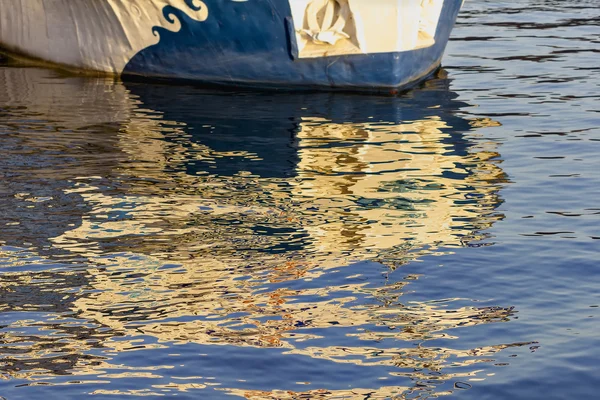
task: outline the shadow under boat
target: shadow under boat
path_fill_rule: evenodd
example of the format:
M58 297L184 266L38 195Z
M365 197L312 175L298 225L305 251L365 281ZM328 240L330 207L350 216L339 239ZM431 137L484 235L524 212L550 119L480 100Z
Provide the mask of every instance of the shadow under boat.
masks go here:
M204 145L221 155L210 162L187 160L186 167L190 174L206 171L218 175L230 176L242 171L248 171L261 177L297 177L302 124L319 118L332 124L386 128L386 125L404 124L408 122L435 119L445 121L449 135L439 135L441 144L447 146L448 154L465 155L471 144L462 136L473 129L470 122L456 113L468 104L457 100L458 95L449 90L449 80L445 78L446 72L442 69L435 80L421 85L421 89L410 92L402 96L371 96L356 94L312 92L257 93L251 92L213 91L191 86L150 85L130 81L126 85L132 95L143 103L146 108L159 111L165 121L177 121L183 123L190 141ZM353 138L349 137L350 143L332 141L332 145L353 146ZM243 157L244 152L256 157Z

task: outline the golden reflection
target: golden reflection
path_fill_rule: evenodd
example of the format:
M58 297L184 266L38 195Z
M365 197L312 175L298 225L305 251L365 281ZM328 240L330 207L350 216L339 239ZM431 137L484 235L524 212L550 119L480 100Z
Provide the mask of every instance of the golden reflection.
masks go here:
M0 236L0 262L13 268L0 277L5 311L18 314L2 331L3 374L10 379L36 378L65 374L94 377L104 380L169 377L170 365L135 369L111 360L126 351L167 350L173 344L281 349L281 357L299 357L331 363L387 368L390 379L449 381L478 375L478 365L509 345L499 344L465 350L427 346L428 340L453 340L453 328L508 321L514 312L513 308L454 306L455 298L440 303L399 303L404 288L415 276L378 286L366 276L369 269L387 271L422 255L442 253L483 239L483 231L497 220L498 190L505 181L495 143L469 139L473 125L453 113L454 102L439 81L408 98L373 98L336 95L264 96L213 94L183 88L171 89L180 104L169 100L169 88L131 86L131 92L119 83L72 78L53 82L37 69L7 78L15 72L0 68L0 85L22 80L25 89L6 90L1 102L27 110L10 113L0 126L14 141L5 161L14 178L0 181L4 204L11 209L0 222L11 229ZM372 389L250 392L236 387L223 391L248 398L341 398L360 396L386 398L422 389L423 385L388 386ZM212 386L200 378L193 382L161 384L128 391L135 395L153 394L155 390L190 391ZM21 148L27 148L33 161L45 160L44 169L20 173ZM16 268L31 263L78 263L72 271L60 265L33 272ZM125 394L120 390L99 388L96 394ZM343 345L328 336L335 330L345 337ZM436 397L449 392L435 390L436 384L425 385ZM364 271L351 267L370 260ZM263 135L277 134L272 146ZM29 244L15 247L23 237ZM80 102L93 97L90 107ZM281 146L276 141L291 133ZM36 120L19 117L24 112ZM28 226L14 228L15 221Z
M365 253L375 253L404 246L410 241L410 247L462 245L465 239L470 239L475 232L489 226L493 219L482 222L482 217L494 210L497 187L480 185L487 179L502 180L503 172L488 160L499 155L493 150L481 151L467 156L450 154L444 139L451 139L447 123L437 115L425 119L397 124L368 123L360 124L336 124L320 119L306 119L301 123L299 152L300 156L299 169L300 182L295 186L294 195L304 198L312 198L316 207L332 217L323 222L305 224L306 228L316 240L319 251L360 252L359 259L365 257ZM464 199L464 187L476 184L475 193L484 199L476 208L462 206L459 202ZM478 172L459 180L447 174L465 174L465 168L458 166L466 162L477 164ZM453 221L460 218L476 221L481 225L462 229ZM344 143L349 141L357 145L332 148L325 145L333 141ZM482 177L484 169L489 176ZM355 206L360 202L366 206Z

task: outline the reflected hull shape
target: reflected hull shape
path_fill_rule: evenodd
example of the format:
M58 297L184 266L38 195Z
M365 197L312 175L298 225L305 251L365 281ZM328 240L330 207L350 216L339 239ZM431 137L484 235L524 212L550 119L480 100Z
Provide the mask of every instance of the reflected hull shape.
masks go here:
M449 296L433 301L406 300L421 277L398 268L418 258L438 266L437 257L472 244L480 246L486 230L500 218L501 189L506 182L495 140L483 140L476 132L485 122L465 119L464 107L442 72L419 89L402 96L365 96L335 93L258 93L203 90L193 87L114 82L110 79L63 77L41 68L0 68L0 100L3 155L0 164L0 250L3 323L2 374L13 387L25 379L62 384L61 379L82 382L100 396L125 395L106 390L123 384L136 396L165 384L171 392L157 392L168 397L178 389L170 381L191 385L190 398L214 398L215 393L202 377L189 376L189 371L227 371L241 360L268 360L276 371L297 364L321 374L324 365L339 376L368 376L350 392L335 382L313 382L314 375L293 368L288 376L314 383L305 388L285 387L285 392L274 390L270 382L247 383L251 369L239 368L214 381L221 392L255 399L316 398L326 390L330 398L355 398L357 393L375 393L371 398L391 398L422 390L424 381L433 398L458 380L485 379L486 366L501 350L525 345L484 339L474 347L457 340L468 327L509 322L518 309ZM174 351L185 352L200 360L197 364L163 369ZM391 380L383 388L378 378L387 370ZM227 376L241 380L230 387ZM97 378L113 380L109 387Z
M82 1L58 0L3 0L0 4L0 47L9 52L73 69L95 71L127 77L193 81L206 84L243 87L289 89L331 89L389 91L408 89L430 76L439 66L452 29L463 0L277 0L273 1L259 0L236 1L230 0L123 0Z

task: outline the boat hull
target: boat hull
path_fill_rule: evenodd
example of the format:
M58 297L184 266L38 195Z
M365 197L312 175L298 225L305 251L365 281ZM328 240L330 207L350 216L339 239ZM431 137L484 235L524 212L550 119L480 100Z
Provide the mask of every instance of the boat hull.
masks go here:
M186 80L209 84L263 88L294 89L334 89L380 91L394 91L406 89L422 81L438 68L463 0L424 0L438 3L440 10L434 37L429 45L414 49L395 51L359 51L352 53L303 57L298 40L301 27L295 26L293 11L290 3L298 0L252 0L244 1L218 0L152 0L153 6L144 8L142 16L135 20L123 0L107 0L103 6L98 6L93 10L73 10L74 4L91 2L70 2L63 18L79 18L70 32L68 26L52 36L36 39L47 43L30 44L23 40L24 35L35 39L36 32L20 35L11 34L6 22L0 19L0 46L13 51L74 69L98 71L117 74L127 77ZM381 35L398 30L395 25L379 28ZM71 43L59 40L61 35L65 37L77 36L79 41ZM19 3L44 0L6 0ZM19 7L0 11L15 12ZM103 32L102 42L98 40L99 32ZM57 4L68 0L51 0ZM383 2L394 3L389 0L373 0ZM127 0L134 3L141 0Z

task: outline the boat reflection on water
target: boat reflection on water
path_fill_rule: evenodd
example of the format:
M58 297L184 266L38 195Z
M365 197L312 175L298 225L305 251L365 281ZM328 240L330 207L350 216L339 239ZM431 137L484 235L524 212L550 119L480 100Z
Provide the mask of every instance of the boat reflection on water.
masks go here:
M476 128L494 121L468 121L459 115L461 104L443 76L402 97L372 97L336 94L262 94L210 92L194 88L115 83L105 80L52 76L45 70L0 68L0 130L5 148L0 186L2 203L0 260L6 271L0 278L3 289L2 370L7 379L66 384L76 379L91 394L164 394L194 390L259 398L366 396L381 398L422 391L423 396L448 393L454 381L474 375L493 353L517 344L493 344L468 350L426 345L437 338L451 342L454 328L509 320L515 311L509 307L456 306L431 302L402 304L403 288L418 276L399 278L392 271L420 256L448 253L452 248L480 244L488 227L501 217L499 190L507 181L498 163L497 143L477 139ZM311 382L305 392L297 382L327 375L330 368L362 376L368 388L347 390ZM207 355L207 361L182 359L166 364L178 346L197 346L193 351ZM276 366L297 362L305 367L290 373ZM254 363L262 365L261 379L252 373ZM134 362L126 355L135 350L140 359ZM381 385L381 375L394 385ZM200 377L218 374L212 382Z

